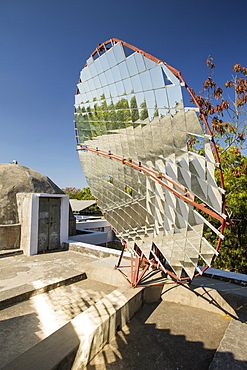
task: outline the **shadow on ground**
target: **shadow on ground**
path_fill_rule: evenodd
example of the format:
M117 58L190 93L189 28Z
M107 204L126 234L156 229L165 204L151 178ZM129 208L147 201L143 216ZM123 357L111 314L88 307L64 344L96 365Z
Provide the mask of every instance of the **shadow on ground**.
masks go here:
M229 317L198 309L167 302L162 302L159 304L147 304L132 318L131 322L118 332L116 336L87 366L86 370L100 370L107 369L111 370L128 369L139 370L162 369L166 370L185 369L199 369L204 370L208 369L217 348L229 323ZM236 361L236 369L245 369L247 364L240 361ZM232 353L223 353L227 358L232 357Z

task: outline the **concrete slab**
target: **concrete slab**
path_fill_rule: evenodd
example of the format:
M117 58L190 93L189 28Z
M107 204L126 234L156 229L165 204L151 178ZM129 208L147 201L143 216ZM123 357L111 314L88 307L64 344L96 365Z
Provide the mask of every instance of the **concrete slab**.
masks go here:
M222 281L204 277L198 277L193 280L191 284L169 284L164 286L162 294L162 299L167 301L179 303L190 306L204 309L213 312L229 315L238 319L240 311L247 313L247 289L246 287Z
M96 303L114 290L116 287L86 279L69 285L59 287L44 294L40 294L32 297L28 300L16 304L0 311L0 369L4 366L24 352L46 338L64 325Z
M247 369L247 315L240 312L240 317L239 320L232 319L230 323L220 344L215 354L212 362L209 368L211 370L222 370L220 369L229 370L240 370Z
M157 301L161 295L164 304L187 305L188 312L193 309L207 310L208 317L206 321L210 322L212 315L223 315L224 320L235 318L222 340L218 351L215 355L215 367L219 362L218 353L224 353L220 350L221 344L225 354L230 342L229 338L234 338L238 336L238 331L245 339L246 326L240 319L241 315L247 313L247 291L245 287L203 277L198 277L190 284L173 284L163 276L167 283L162 292L162 286L132 289L119 271L113 269L118 260L118 254L111 253L107 255L107 251L95 250L86 254L66 251L28 257L24 256L9 257L0 260L0 299L15 292L22 293L24 289L32 287L38 293L50 286L74 277L81 276L85 270L88 278L95 281L96 286L102 282L115 286L121 287L117 294L123 289L128 292L125 296L124 304L118 308L118 303L115 298L114 304L110 304L110 311L108 309L109 301L95 306L93 316L89 312L89 316L82 315L83 320L77 319L82 316L76 308L77 303L72 300L78 296L73 291L69 294L71 301L67 304L63 304L63 294L55 295L56 306L64 305L65 312L55 308L56 318L63 317L70 313L77 315L67 324L40 342L22 355L22 369L52 369L59 363L61 369L68 369L67 365L73 363L78 349L83 347L84 354L80 358L84 365L88 357L83 342L87 343L87 332L83 329L84 325L88 325L92 317L99 315L88 349L92 353L91 345L95 346L95 342L105 343L105 330L111 333L110 338L118 327L117 321L119 316L121 323L127 322L131 312L135 312L142 303ZM23 308L3 320L6 325L10 327L14 335L17 321L20 325L19 330L21 336L26 325L32 324L36 331L32 338L37 339L36 332L41 333L37 318L37 311L32 311L29 305L26 314L21 314ZM245 347L240 347L240 340L238 346L237 361L234 366L245 366L244 357ZM160 282L157 271L150 271L148 275L144 280L144 284ZM6 369L21 369L18 358ZM235 348L228 350L234 360L235 358ZM193 326L187 314L187 326ZM105 318L102 322L101 309L105 312ZM143 369L142 364L136 364L136 369ZM41 295L31 298L39 302ZM163 369L174 369L177 367L159 367ZM195 354L201 345L194 346ZM75 368L81 368L79 359ZM197 330L194 326L195 338L197 338ZM107 369L111 369L111 364L107 362ZM51 297L55 290L47 293ZM9 340L3 340L3 347ZM101 349L97 345L93 351ZM42 356L47 358L42 364ZM67 343L67 338L71 338L71 342ZM211 359L215 348L210 354ZM114 307L114 313L109 313ZM156 355L151 355L152 361ZM37 306L43 307L41 302ZM55 358L48 358L54 354ZM166 312L160 316L166 316ZM238 369L247 367L235 367ZM196 343L201 341L195 339ZM193 369L190 362L190 369ZM221 369L216 367L213 370ZM30 302L21 303L29 304ZM121 367L121 363L117 364Z
M115 290L80 314L62 327L3 367L4 370L39 370L69 369L78 370L84 368L88 362L101 350L104 345L112 339L118 328L122 328L139 309L143 303L142 289L130 289L126 290Z
M237 284L244 286L247 286L247 275L239 273L235 273L235 272L221 270L212 268L208 268L204 273L203 275L207 277L209 277L220 280Z
M187 370L196 369L207 370L209 365L229 323L229 318L221 315L190 307L174 303L164 302L158 303L146 304L138 311L132 319L116 336L86 367L87 370L117 370L122 369L127 370L131 369L152 370L160 369L169 370L182 369Z
M16 287L18 287L24 284L34 284L38 285L39 283L46 284L53 283L54 279L66 277L68 272L71 272L81 262L90 262L95 260L95 258L81 255L73 252L65 251L61 251L61 252L42 254L31 256L26 256L24 255L5 258L0 260L0 292Z
M66 249L86 255L91 256L95 256L99 258L107 258L110 256L114 256L119 258L121 254L121 250L118 250L111 248L104 247L92 244L80 242L77 242L72 240L68 240L63 243L63 244ZM130 257L130 253L128 252L124 252L124 256L128 258Z
M7 250L0 250L0 258L8 257L10 256L21 255L23 254L23 250L19 249L9 249Z
M84 256L73 252L65 251L53 253L41 254L33 256L16 256L0 259L0 308L3 308L9 305L28 298L35 294L39 294L52 289L58 286L81 280L86 278L85 271L83 267L83 263L87 263L91 261L95 261L96 258ZM76 268L80 263L80 268Z
M130 286L126 279L122 275L119 271L115 269L115 267L118 261L118 256L111 256L105 258L97 259L87 264L82 263L77 266L77 269L85 269L87 277L90 279L98 281L104 281L105 283L118 286L118 287L123 286L129 287ZM127 263L129 264L129 260Z

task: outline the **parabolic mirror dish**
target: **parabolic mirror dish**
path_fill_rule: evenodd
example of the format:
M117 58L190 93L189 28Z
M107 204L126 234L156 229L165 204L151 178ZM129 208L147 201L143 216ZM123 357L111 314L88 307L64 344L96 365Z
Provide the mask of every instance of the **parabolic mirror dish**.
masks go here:
M223 238L222 234L225 222L224 207L224 190L217 185L215 178L216 161L212 149L212 136L204 117L204 124L196 107L185 108L182 91L186 86L179 72L165 63L118 39L112 39L100 45L93 53L80 73L75 100L75 126L78 152L81 164L92 193L96 197L105 217L116 231L118 237L126 241L129 249L135 254L137 250L149 260L155 259L157 263L165 268L167 264L178 280L183 276L192 278L196 271L200 271L197 265L199 257L209 267L213 257L218 253L205 237L205 227L219 239L218 247ZM206 218L208 214L221 222L221 230L216 229ZM192 92L187 88L192 97Z

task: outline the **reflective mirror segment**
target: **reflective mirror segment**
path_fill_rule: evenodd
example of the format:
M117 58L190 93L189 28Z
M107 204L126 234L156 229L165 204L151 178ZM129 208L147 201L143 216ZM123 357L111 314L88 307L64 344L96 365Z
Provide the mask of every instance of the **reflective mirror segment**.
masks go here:
M161 61L122 41L113 38L99 46L90 56L80 74L75 97L75 128L79 157L85 176L93 194L98 200L98 205L104 212L104 216L116 231L118 237L125 242L132 253L136 253L137 247L148 261L155 260L158 265L171 272L179 279L186 277L193 278L195 272L202 273L198 266L198 260L210 266L213 257L218 254L217 250L223 237L225 220L223 178L220 186L216 183L215 172L219 166L216 148L212 146L213 139L209 128L196 106L185 108L182 89L185 84L179 72ZM205 213L221 222L221 232L205 218ZM206 234L212 233L219 239L218 245L215 249L207 239ZM192 97L193 93L187 88Z

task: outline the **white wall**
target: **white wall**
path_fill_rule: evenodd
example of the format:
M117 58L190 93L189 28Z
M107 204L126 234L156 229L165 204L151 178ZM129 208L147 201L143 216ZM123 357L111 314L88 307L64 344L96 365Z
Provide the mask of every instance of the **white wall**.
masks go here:
M107 242L113 241L115 237L115 235L111 228L109 223L105 220L100 219L98 220L86 221L76 222L76 229L79 230L90 230L95 229L104 228L104 233L107 233ZM91 245L92 244L94 243L90 241Z
M87 234L83 234L74 236L70 236L69 239L74 241L88 243L97 245L102 244L107 244L108 241L107 234L106 232L94 232L92 231Z
M60 213L61 211L60 222L60 244L64 241L68 239L69 221L69 196L64 194L51 194L29 193L19 193L15 196L17 197L17 202L19 218L21 225L21 238L20 247L26 255L34 255L38 253L38 227L39 219L38 221L39 209L39 198L44 197L57 198L61 198L61 206Z

